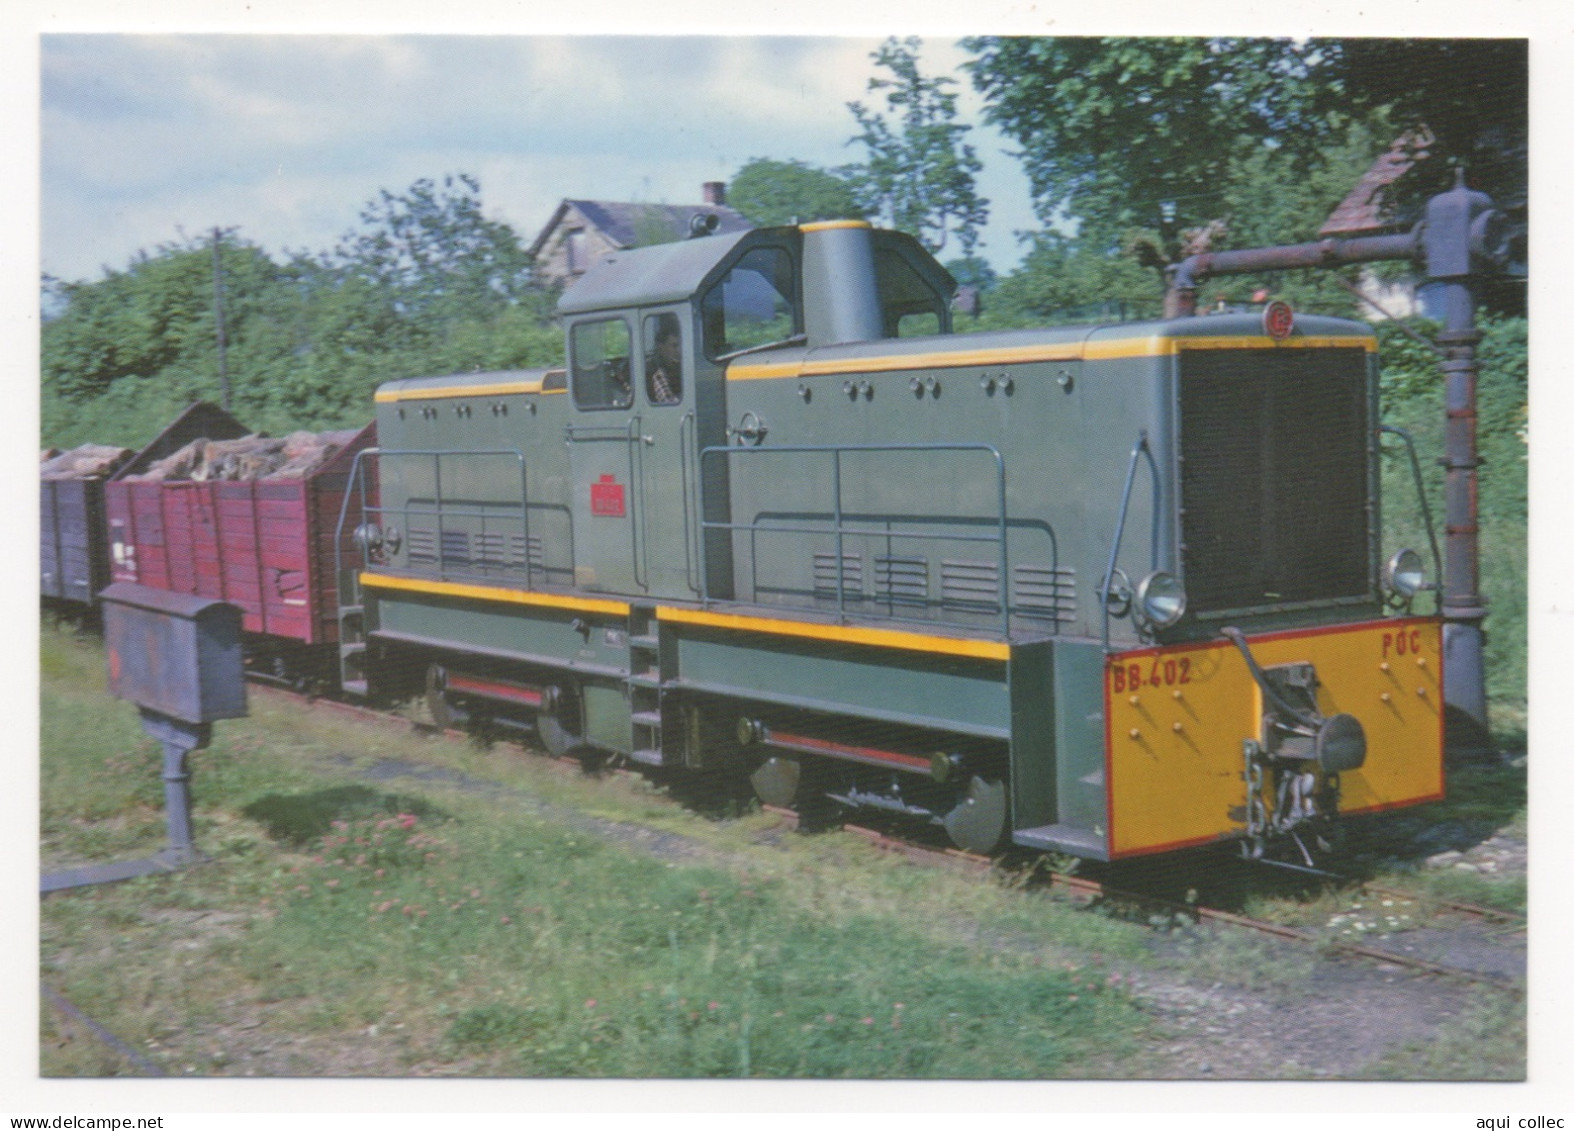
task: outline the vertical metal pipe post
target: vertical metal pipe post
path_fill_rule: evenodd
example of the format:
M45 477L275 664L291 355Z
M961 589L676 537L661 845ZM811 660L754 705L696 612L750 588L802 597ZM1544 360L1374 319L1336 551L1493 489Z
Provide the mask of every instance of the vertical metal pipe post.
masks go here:
M1445 384L1445 563L1443 586L1445 701L1454 713L1450 745L1457 750L1483 745L1487 738L1483 621L1487 613L1479 586L1477 414L1476 410L1477 346L1481 336L1476 324L1475 235L1482 218L1490 215L1491 199L1466 188L1461 177L1453 190L1433 198L1428 205L1424 242L1428 278L1441 288L1444 316L1438 341L1443 351L1441 366Z
M218 364L221 387L222 406L227 412L231 406L230 386L227 372L226 343L223 302L221 249L222 231L216 226L213 230L213 295L218 357Z

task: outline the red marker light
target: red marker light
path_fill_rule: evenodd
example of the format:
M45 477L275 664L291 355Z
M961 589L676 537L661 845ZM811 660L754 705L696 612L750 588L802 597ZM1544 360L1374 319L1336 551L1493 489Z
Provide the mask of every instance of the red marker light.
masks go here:
M1268 336L1275 340L1283 340L1291 334L1294 328L1294 312L1288 303L1282 300L1274 300L1265 307L1263 313L1263 327Z

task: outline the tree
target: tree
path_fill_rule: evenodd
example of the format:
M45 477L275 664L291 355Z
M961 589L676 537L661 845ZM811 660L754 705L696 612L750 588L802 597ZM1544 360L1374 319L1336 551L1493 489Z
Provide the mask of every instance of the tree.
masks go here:
M728 188L728 198L731 205L753 224L760 227L826 220L867 218L858 196L856 183L840 174L796 160L779 161L766 158L753 158L735 174Z
M1311 95L1314 47L1286 40L987 37L964 41L976 57L967 64L975 86L987 99L986 118L1023 146L1023 159L1041 219L1047 224L1075 219L1086 236L1114 249L1123 230L1135 227L1157 228L1173 246L1180 230L1217 217L1231 162L1267 145L1283 149L1292 163L1309 159L1328 119Z
M462 175L437 182L422 179L400 195L385 191L362 212L363 229L346 235L330 253L296 253L281 263L247 241L230 237L221 242L228 366L237 416L252 428L344 427L366 423L374 386L393 378L476 369L552 364L561 359L561 331L551 330L543 296L529 282L527 259L512 228L484 217L475 179ZM204 238L139 253L125 271L109 271L97 282L67 283L45 279L49 317L42 334L44 435L53 441L120 438L127 443L145 440L193 398L216 398L219 386L213 303L213 250Z
M911 37L900 40L893 37L870 56L878 66L891 72L892 78L875 77L868 82L869 92L884 92L885 107L897 117L894 128L883 116L856 102L848 104L862 132L853 141L866 147L868 158L860 176L869 211L879 215L888 224L918 237L932 252L939 253L954 233L964 255L971 255L988 214L988 201L975 193L974 178L982 166L972 146L963 140L970 127L956 121L955 79L924 77L918 69L919 39Z
M479 182L469 174L445 175L440 186L430 178L419 179L398 196L385 190L363 208L360 218L364 230L347 234L328 262L343 273L364 279L390 295L400 313L410 317L444 319L479 311L496 312L525 293L530 281L530 263L517 234L508 224L486 218L482 212Z
M1104 238L1132 225L1159 228L1172 245L1180 229L1221 217L1233 170L1256 155L1268 152L1290 181L1325 167L1327 146L1343 144L1352 126L1385 123L1392 133L1370 137L1373 158L1404 129L1423 126L1433 135L1432 156L1411 180L1428 194L1448 184L1450 163L1463 162L1478 173L1474 180L1506 204L1522 198L1528 93L1525 42L1516 40L1027 38L978 37L964 42L976 57L966 65L987 102L986 117L1024 147L1024 163L1045 223L1074 219Z
M1430 158L1399 186L1408 190L1402 203L1413 207L1426 198L1452 186L1452 167L1464 168L1472 185L1488 193L1501 205L1516 209L1525 202L1528 177L1528 41L1521 39L1349 39L1329 43L1327 68L1358 109L1383 108L1400 128L1423 130L1431 135Z
M944 265L959 286L973 286L981 293L986 293L998 283L998 275L990 263L984 258L975 255L971 255L946 261Z

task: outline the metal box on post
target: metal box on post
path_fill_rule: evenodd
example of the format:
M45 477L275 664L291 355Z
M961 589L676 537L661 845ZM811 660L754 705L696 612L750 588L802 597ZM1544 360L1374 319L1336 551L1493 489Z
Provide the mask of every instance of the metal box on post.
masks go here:
M139 707L195 726L247 714L239 609L225 602L120 582L101 591L110 694L136 703Z
M53 872L41 877L42 893L168 871L205 860L193 843L187 755L211 741L213 721L247 715L245 677L241 640L241 610L227 603L121 582L100 592L110 694L137 704L145 732L163 743L163 767L169 846L150 859Z

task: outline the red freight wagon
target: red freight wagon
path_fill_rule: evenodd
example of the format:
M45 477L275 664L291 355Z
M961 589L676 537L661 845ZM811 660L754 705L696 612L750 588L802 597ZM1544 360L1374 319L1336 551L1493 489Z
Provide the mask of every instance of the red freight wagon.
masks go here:
M360 522L360 492L347 490L355 454L375 443L375 425L368 425L323 463L303 476L234 480L138 480L155 462L139 455L114 482L106 485L105 502L112 562L112 579L227 601L241 608L252 664L280 677L334 679L339 636L335 533L348 494L342 561L356 562L350 537Z
M186 409L146 448L106 477L67 478L45 475L41 482L40 532L41 536L40 577L42 598L92 606L100 590L109 584L111 568L104 521L104 494L106 483L143 460L148 463L166 457L198 437L229 439L244 435L246 430L223 410L199 401Z

